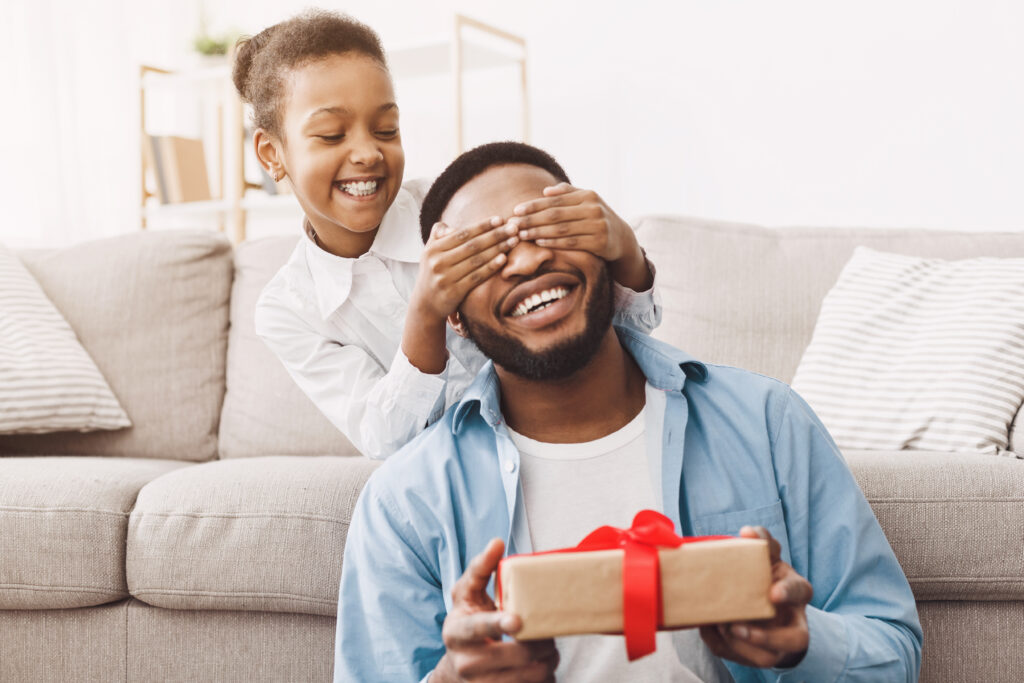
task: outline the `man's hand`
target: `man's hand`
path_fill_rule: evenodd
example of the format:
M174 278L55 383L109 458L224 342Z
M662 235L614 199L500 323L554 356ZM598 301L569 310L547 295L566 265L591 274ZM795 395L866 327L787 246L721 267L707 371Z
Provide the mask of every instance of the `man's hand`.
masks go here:
M445 619L442 631L442 637L447 650L430 677L431 683L444 683L460 681L510 682L514 681L553 682L559 658L553 639L518 642L504 642L500 639L506 634L512 635L522 627L518 616L496 610L496 606L486 592L486 587L504 552L504 542L496 538L491 541L482 553L473 558L465 572L452 588L453 607Z
M509 220L509 224L518 226L520 239L534 241L538 246L588 251L608 262L613 276L617 282L636 291L645 291L653 284L653 277L632 228L624 221L594 191L578 189L565 182L543 189L543 197L525 202L514 208L514 217Z
M772 583L768 597L776 607L776 617L768 620L704 626L700 628L701 637L713 654L747 666L760 668L796 666L802 659L808 647L809 635L806 617L806 606L812 598L813 590L809 582L780 558L781 549L779 544L764 527L742 527L740 537L765 539L769 542L772 566Z

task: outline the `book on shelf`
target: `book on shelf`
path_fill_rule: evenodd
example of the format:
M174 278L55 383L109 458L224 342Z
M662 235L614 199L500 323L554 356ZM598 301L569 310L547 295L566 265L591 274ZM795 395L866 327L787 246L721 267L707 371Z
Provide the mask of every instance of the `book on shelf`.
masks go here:
M152 169L156 187L156 194L161 204L169 204L208 200L212 200L202 139L187 138L174 136L159 136L147 135L143 146L147 165Z

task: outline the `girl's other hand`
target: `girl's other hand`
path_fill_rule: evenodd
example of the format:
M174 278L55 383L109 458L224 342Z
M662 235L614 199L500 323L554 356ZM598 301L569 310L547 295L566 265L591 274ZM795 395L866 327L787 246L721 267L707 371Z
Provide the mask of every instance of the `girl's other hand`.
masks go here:
M653 278L633 229L612 210L596 192L577 188L567 183L563 182L543 189L543 197L525 202L514 208L514 216L508 224L518 226L520 239L535 241L539 246L587 251L607 261L617 282L638 291L646 290L653 284Z
M440 222L434 225L421 258L419 274L409 307L442 323L456 310L470 290L500 269L505 262L507 252L518 243L517 226L506 224L502 218L495 216L467 228L451 228Z

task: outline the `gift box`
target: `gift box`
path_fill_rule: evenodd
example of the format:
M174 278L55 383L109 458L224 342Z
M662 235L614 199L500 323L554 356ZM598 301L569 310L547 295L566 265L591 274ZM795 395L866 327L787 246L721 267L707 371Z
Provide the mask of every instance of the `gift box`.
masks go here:
M497 592L500 609L517 614L523 621L517 639L526 640L578 634L625 634L630 660L654 651L654 630L692 627L705 624L772 618L776 612L768 597L771 580L770 550L766 540L731 537L680 537L674 534L671 521L656 511L639 512L630 530L604 526L586 537L576 548L507 557L499 563Z

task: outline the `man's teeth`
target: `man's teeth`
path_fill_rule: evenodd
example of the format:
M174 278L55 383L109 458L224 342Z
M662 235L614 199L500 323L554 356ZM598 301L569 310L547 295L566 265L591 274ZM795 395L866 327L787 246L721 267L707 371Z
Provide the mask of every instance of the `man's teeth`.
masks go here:
M360 181L345 183L341 183L341 187L343 191L351 195L358 196L367 196L375 193L377 189L377 181L373 180L367 181Z
M523 300L516 306L511 315L513 317L517 317L543 309L554 302L566 296L569 290L563 287L556 287L530 296Z

